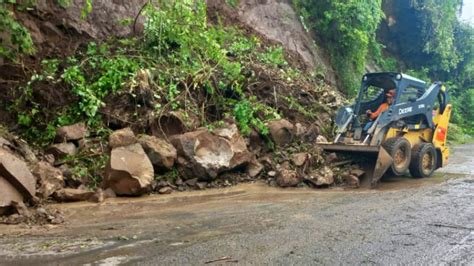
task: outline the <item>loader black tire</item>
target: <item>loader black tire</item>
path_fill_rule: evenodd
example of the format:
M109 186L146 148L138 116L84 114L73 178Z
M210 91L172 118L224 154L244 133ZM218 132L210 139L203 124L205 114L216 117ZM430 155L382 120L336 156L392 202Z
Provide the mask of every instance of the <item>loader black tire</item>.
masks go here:
M412 152L413 154L409 168L410 174L415 178L421 178L430 177L436 169L437 159L437 153L435 148L432 143L422 143L414 147Z
M390 138L385 141L382 145L383 147L389 154L393 159L393 163L388 170L388 174L391 175L401 176L405 174L409 167L411 160L411 146L409 142L406 138L402 137L393 137L395 138Z

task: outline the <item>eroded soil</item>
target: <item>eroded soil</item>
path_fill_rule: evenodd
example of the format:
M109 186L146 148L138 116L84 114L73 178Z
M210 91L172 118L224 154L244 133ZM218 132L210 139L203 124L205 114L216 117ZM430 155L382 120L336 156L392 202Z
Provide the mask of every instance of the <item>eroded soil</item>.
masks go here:
M109 200L101 204L85 203L61 204L54 206L63 211L67 222L61 225L35 226L30 228L25 225L0 225L0 264L30 265L47 264L85 264L104 265L127 264L202 264L212 261L217 264L235 263L244 264L435 264L443 263L473 264L474 258L474 143L454 148L450 166L438 171L435 177L427 179L393 178L382 183L379 188L372 190L354 190L332 189L324 190L271 188L263 184L244 184L231 188L135 198L121 198Z

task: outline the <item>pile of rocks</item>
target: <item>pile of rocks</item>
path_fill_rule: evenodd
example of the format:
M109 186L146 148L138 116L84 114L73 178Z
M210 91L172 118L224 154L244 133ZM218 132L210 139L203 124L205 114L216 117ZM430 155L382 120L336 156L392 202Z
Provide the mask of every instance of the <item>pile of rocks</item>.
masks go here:
M33 206L50 198L60 202L83 201L101 202L106 198L118 196L137 196L154 191L163 194L190 189L199 189L228 186L243 181L255 180L259 178L281 187L291 187L305 184L312 187L328 187L339 181L344 181L356 188L361 172L356 169L334 172L332 168L324 164L326 160L322 155L322 151L315 145L315 141L324 141L317 126L306 127L298 123L294 125L286 120L282 119L268 122L269 135L267 137L275 146L273 150L267 147L263 138L254 132L247 138L243 138L234 122L211 131L206 128L199 128L186 132L180 132L170 135L135 135L131 128L125 128L112 132L109 136L108 147L104 150L109 156L104 172L101 187L93 191L86 188L83 184L70 181L74 179L64 162L87 146L88 131L85 124L81 123L63 127L57 129L55 143L46 149L45 153L37 156L31 150L15 148L19 143L13 144L5 138L0 138L0 215L8 213L29 217L35 216L25 214L25 204ZM42 212L41 217L47 217L52 222L62 221Z

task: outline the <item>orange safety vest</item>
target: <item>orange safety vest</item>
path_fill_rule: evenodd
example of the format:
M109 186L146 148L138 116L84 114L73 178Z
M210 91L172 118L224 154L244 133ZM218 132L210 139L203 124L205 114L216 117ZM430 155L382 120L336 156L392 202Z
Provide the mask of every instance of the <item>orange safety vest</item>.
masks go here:
M370 115L370 119L373 120L375 120L381 113L389 108L389 104L388 103L384 103L380 105L376 112L374 112Z

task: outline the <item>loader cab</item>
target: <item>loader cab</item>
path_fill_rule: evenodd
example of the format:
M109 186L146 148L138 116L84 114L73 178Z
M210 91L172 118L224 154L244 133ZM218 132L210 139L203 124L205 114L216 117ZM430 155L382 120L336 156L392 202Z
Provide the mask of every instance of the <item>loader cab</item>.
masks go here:
M354 114L358 117L358 121L355 126L356 128L362 126L368 122L365 114L367 110L376 110L380 105L386 101L386 93L390 90L395 90L395 97L391 106L401 105L414 102L424 94L426 90L426 83L420 80L405 74L390 72L384 72L382 73L369 73L363 76L360 90L355 104L354 105ZM424 117L420 116L406 118L405 124L415 124L420 123Z

